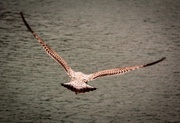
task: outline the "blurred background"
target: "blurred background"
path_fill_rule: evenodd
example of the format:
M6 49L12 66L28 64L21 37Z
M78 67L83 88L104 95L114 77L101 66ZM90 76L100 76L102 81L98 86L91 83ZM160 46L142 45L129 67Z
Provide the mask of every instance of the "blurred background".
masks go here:
M0 122L3 123L66 123L128 123L180 123L180 68L179 64L180 58L180 0L174 0L100 0L28 0L24 1L20 0L1 0L0 3ZM141 69L119 76L98 79L88 84L99 89L95 91L77 95L63 87L59 84L71 81L63 69L47 55L37 41L27 29L24 24L19 14L22 10L27 21L34 31L53 49L64 58L75 71L81 71L87 74L100 70L118 67L122 67L142 64L151 62L159 59L165 56L166 60L153 66Z

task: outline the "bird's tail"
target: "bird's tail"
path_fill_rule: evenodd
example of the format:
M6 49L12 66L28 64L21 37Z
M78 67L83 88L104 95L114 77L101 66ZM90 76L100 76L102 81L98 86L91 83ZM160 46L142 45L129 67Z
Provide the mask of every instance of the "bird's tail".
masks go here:
M76 81L72 81L67 83L62 83L61 85L66 88L76 93L76 94L81 93L83 93L96 90L97 89L83 82Z

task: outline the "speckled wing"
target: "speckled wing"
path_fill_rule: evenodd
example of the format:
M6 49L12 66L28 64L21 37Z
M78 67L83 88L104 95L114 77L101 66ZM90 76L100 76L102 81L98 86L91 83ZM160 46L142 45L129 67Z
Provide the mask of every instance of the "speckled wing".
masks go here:
M135 66L130 67L118 68L106 70L101 70L103 71L96 72L90 75L89 80L93 80L98 78L107 76L120 75L134 70L145 67L153 65L162 61L167 58L164 57L158 60L147 64Z
M38 41L42 46L48 55L52 57L57 63L61 65L70 77L71 77L71 74L73 71L63 58L60 56L46 44L43 40L44 39L42 39L32 30L27 22L24 17L22 12L20 12L22 18L24 23L28 29Z

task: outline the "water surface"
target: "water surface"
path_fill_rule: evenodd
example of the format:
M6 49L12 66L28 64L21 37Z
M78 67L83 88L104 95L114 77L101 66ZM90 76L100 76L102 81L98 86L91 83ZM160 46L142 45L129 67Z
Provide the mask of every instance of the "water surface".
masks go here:
M166 122L171 123L180 122L179 113L180 115L180 98L179 100L180 90L179 82L180 74L180 69L179 65L180 57L179 53L180 43L180 12L180 2L177 0L172 1L170 0L147 1L115 0L110 1L106 0L99 1L97 0L90 1L52 0L43 1L39 0L16 1L10 0L0 2L0 99L0 122L5 123L19 122L26 123L60 123L58 122L77 123L83 122L90 123L111 123L125 123L129 122L134 123L162 123ZM46 54L33 36L28 32L21 19L18 12L23 11L27 20L35 32L37 32L45 41L48 44L64 58L74 70L83 72L88 74L100 70L117 67L136 65L153 61L165 56L168 58L161 63L151 67L131 72L125 75L106 78L98 79L89 83L89 85L99 88L95 91L77 95L61 86L60 83L64 83L69 81L68 77L61 67Z

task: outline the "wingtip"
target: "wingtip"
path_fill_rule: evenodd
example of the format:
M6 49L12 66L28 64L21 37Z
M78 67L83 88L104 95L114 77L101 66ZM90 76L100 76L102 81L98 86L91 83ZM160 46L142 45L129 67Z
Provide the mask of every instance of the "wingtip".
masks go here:
M23 19L24 17L23 12L22 11L18 14L20 14Z
M163 57L162 60L165 60L166 58L167 57Z
M160 59L151 63L149 63L145 65L142 66L145 67L153 65L158 63L166 59L166 57L164 57Z
M24 23L30 32L33 33L33 31L29 25L26 21L24 17L23 12L20 12L21 17Z
M157 63L162 61L166 59L166 57L162 57L161 59L157 61Z

